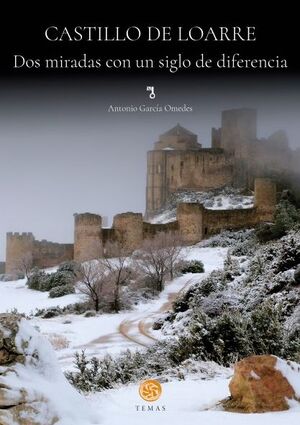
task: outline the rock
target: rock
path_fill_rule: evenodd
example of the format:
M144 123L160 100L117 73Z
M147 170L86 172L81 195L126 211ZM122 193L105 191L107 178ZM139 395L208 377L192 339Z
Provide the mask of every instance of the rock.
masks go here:
M54 309L50 309L46 310L46 311L42 316L42 318L46 319L55 317L59 316L60 313L57 309L53 308Z
M300 265L298 265L294 273L294 280L297 285L300 285Z
M28 321L19 315L9 314L0 314L0 425L54 425L59 423L60 425L72 423L74 425L99 423L85 401L68 382L59 367L53 350L48 341L29 325Z
M274 356L268 355L261 355L248 357L235 364L234 371L234 375L229 385L231 397L223 402L225 410L230 411L248 413L255 413L287 410L289 407L287 399L297 399L296 394L294 389L287 379L282 373L277 366L277 360L283 361Z

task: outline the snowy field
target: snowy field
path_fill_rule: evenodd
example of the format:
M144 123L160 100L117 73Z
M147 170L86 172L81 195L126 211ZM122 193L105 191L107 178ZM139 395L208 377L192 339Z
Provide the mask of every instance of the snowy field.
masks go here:
M288 411L276 413L254 414L241 414L224 412L218 402L229 395L228 384L232 371L228 369L223 373L212 379L190 375L184 381L162 382L163 394L157 402L147 403L140 398L138 391L138 384L132 384L94 394L89 394L86 398L91 414L101 418L87 424L119 425L120 421L126 425L145 424L154 424L193 425L198 424L221 425L263 425L266 421L276 425L299 425L300 408L298 403L294 402ZM84 349L88 357L95 356L100 357L107 353L114 355L127 348L134 349L141 349L154 343L154 339L159 338L159 332L151 331L151 324L162 312L167 311L178 293L187 289L193 282L204 278L214 269L222 268L227 252L226 248L197 246L184 248L185 259L198 259L204 262L205 273L184 275L168 283L159 298L150 302L137 305L135 309L117 314L105 314L94 317L86 318L81 315L68 315L45 319L33 316L30 321L32 325L37 327L52 343L56 336L64 342L63 346L54 346L61 370L72 369L75 352ZM23 279L15 282L0 282L0 310L4 312L17 308L19 312L29 314L39 308L54 306L64 306L83 299L83 295L75 294L53 299L48 298L48 293L34 291L27 288ZM59 422L60 425L70 425L69 420ZM72 425L86 425L75 420ZM147 410L150 405L152 410Z
M288 411L262 414L242 414L225 412L218 403L223 399L229 396L228 386L229 378L217 378L213 380L198 380L188 379L184 381L175 381L162 384L163 390L162 396L157 402L151 403L154 409L158 407L160 411L141 411L141 405L147 406L151 404L143 403L138 394L138 385L130 385L119 389L109 390L104 393L91 394L88 398L93 407L101 413L104 425L119 425L122 417L122 423L127 425L154 424L164 425L168 424L177 425L194 425L198 424L217 425L264 425L268 423L275 425L299 425L300 409L299 404L295 403ZM164 405L165 411L161 411Z
M102 356L109 353L114 355L127 348L140 349L156 342L150 337L142 334L140 327L141 321L148 330L154 320L164 311L169 309L173 300L180 291L186 289L196 280L203 279L214 269L223 267L223 263L227 252L226 248L200 248L196 246L184 248L183 255L187 260L196 259L203 261L206 273L196 274L187 274L175 279L171 283L167 283L165 289L158 299L137 305L135 309L117 314L107 314L86 318L81 315L70 314L49 319L43 319L39 317L32 317L31 322L35 326L53 343L59 361L63 369L73 369L74 354L78 351L85 350L87 357ZM40 308L59 306L61 307L84 299L81 294L74 294L52 299L48 297L48 292L41 292L28 289L24 279L13 282L0 282L0 311L8 312L15 308L21 313L29 314Z

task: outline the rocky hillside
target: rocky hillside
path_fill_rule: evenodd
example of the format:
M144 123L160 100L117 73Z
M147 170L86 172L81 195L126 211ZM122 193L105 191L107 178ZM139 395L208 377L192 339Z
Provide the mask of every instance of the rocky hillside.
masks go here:
M285 358L299 361L300 355L300 230L293 230L279 240L262 245L256 241L254 232L238 232L228 237L228 232L215 238L211 243L229 246L228 256L221 271L214 271L205 279L195 284L175 301L173 310L156 322L155 327L165 337L176 339L178 358L182 360L194 356L207 360L213 360L224 365L228 365L235 360L253 354L274 354Z

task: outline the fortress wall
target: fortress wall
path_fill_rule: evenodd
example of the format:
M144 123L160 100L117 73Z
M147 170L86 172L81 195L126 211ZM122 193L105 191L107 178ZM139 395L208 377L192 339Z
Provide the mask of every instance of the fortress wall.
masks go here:
M202 240L203 236L203 220L204 208L202 204L196 203L180 203L177 207L177 219L180 233L184 242L187 244L194 244Z
M107 242L114 242L116 240L115 235L115 229L111 228L103 228L102 231L102 241L104 246Z
M141 213L126 212L128 213L117 214L113 220L113 226L115 238L121 245L126 251L131 252L141 246L143 239L143 217Z
M255 207L257 208L257 212L260 221L272 221L276 207L277 197L276 189L276 185L273 180L266 178L256 178L254 183L255 195Z
M73 260L74 256L74 244L62 244L58 243L50 242L46 240L40 241L34 241L33 254L33 265L42 268L55 266L63 262Z
M103 255L102 232L102 221L101 216L95 214L87 213L81 214L74 214L75 223L74 242L74 260L79 262L83 262L89 260L98 258Z
M178 190L196 190L203 191L218 188L232 183L233 167L233 159L232 155L226 153L220 149L213 149L209 148L196 151L167 151L166 172L166 176L167 192L174 192Z
M163 224L154 224L146 222L143 223L143 239L148 239L154 237L156 234L161 233L165 233L174 232L179 230L178 222L176 221L175 221Z
M6 258L5 273L14 273L20 270L21 266L24 261L28 264L33 263L34 237L32 233L14 233L8 232L6 240Z
M247 209L225 210L211 210L205 209L205 212L203 216L203 237L207 237L214 234L218 233L224 230L236 230L248 227L255 226L259 221L256 208L251 208Z

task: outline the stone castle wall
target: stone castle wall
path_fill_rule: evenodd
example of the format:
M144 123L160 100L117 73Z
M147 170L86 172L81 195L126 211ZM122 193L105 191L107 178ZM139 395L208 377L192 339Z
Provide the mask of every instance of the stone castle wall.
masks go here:
M255 180L255 204L253 208L226 210L213 210L204 208L203 205L196 203L182 203L177 206L177 220L179 225L179 229L186 244L193 244L201 240L224 230L237 230L242 228L255 226L262 222L267 222L273 220L276 207L276 185L272 180L260 178Z
M39 241L35 240L33 250L33 262L34 266L41 268L52 267L57 265L63 262L73 260L74 256L74 244L66 244L50 242L46 240Z
M251 148L253 144L257 139L257 110L244 108L222 111L222 128L213 128L211 135L211 148L203 148L197 142L197 136L178 125L160 137L160 141L156 143L153 151L148 152L147 162L146 217L149 218L165 207L171 193L182 190L206 191L234 184L238 186L248 185L248 164L245 165L252 153Z
M236 187L245 187L253 189L255 177L268 177L298 171L299 152L290 150L286 133L280 130L265 139L257 139L257 110L249 108L241 108L222 111L221 128L212 128L211 137L211 148L203 149L197 141L197 136L178 125L160 137L159 142L155 143L154 150L148 152L148 157L146 199L146 219L151 218L159 211L165 208L172 193L180 190L201 191L207 191L229 185Z
M221 210L211 210L198 203L182 203L177 206L177 221L161 224L153 224L143 221L142 213L134 213L130 212L119 214L114 217L112 229L102 229L102 221L101 216L89 213L75 214L74 244L61 244L45 241L37 241L31 233L7 233L6 273L12 273L20 270L23 261L29 262L40 268L53 266L65 261L72 260L79 262L100 258L104 253L110 255L110 242L117 242L124 247L128 254L141 247L144 240L149 239L161 232L165 233L179 231L185 244L194 244L225 229L238 229L256 225L261 222L273 220L276 203L276 186L272 180L260 178L255 180L255 207L247 209Z
M63 244L46 241L48 240L36 241L32 233L7 233L6 254L5 272L13 274L24 269L24 265L29 266L34 266L43 268L54 266L65 261L72 260L74 256L73 248L73 244Z
M182 190L206 191L232 184L233 178L234 159L232 155L225 152L222 149L214 148L201 149L197 150L191 150L187 151L181 150L174 150L152 151L148 152L147 192L146 195L146 216L150 217L157 211L164 207L170 194Z

